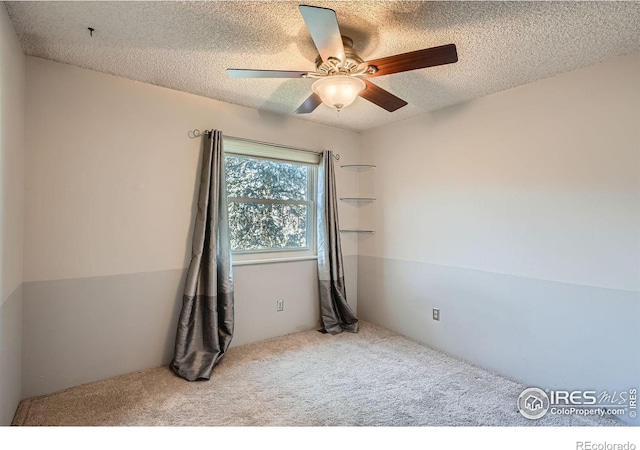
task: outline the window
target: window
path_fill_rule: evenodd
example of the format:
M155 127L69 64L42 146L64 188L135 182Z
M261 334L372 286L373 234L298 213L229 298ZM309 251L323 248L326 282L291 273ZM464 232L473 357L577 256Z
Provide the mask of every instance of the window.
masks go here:
M310 257L315 255L315 183L318 155L280 147L225 138L225 165L229 213L230 239L235 261L260 260L279 258Z

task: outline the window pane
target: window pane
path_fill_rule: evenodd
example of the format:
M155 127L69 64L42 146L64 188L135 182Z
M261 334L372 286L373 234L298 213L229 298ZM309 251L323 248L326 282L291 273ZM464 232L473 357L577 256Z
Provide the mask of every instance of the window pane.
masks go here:
M310 166L302 164L257 159L231 155L226 155L225 159L227 183L227 192L229 197L254 198L281 200L308 200L308 184Z
M285 204L272 204L229 202L229 212L230 234L232 250L258 250L269 249L302 248L307 247L307 220L308 214L307 205Z

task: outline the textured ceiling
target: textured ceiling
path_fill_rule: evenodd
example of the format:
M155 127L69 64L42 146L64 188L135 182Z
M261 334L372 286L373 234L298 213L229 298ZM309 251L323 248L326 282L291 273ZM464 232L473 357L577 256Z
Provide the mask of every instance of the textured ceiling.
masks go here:
M355 130L363 130L403 119L601 61L616 56L640 51L640 2L452 2L310 1L306 4L336 9L342 33L351 37L355 47L366 60L451 43L457 44L459 63L371 79L377 84L410 103L392 114L361 98L339 113L323 105L302 119ZM6 6L26 54L56 61L258 109L290 114L309 96L313 79L229 79L225 68L313 70L316 51L297 7L300 2L251 2L217 1L213 2L7 2ZM95 28L94 36L90 37L86 27Z

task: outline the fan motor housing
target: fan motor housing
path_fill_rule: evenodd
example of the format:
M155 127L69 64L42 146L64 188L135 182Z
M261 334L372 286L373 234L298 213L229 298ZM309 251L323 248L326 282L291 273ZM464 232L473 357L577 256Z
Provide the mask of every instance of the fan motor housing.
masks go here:
M348 74L357 72L359 68L364 61L353 47L353 40L347 36L341 35L345 54L345 61L341 61L337 58L330 58L326 61L323 61L320 55L317 56L316 61L316 71L319 73L329 75L333 75L341 73Z

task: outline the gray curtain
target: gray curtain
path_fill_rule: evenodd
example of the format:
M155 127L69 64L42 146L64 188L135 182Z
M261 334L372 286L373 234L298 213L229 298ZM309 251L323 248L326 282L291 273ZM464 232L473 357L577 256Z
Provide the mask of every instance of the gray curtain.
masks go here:
M209 379L213 368L226 352L232 339L234 324L234 301L226 190L222 132L213 130L205 145L201 173L197 216L194 229L191 260L184 289L183 304L177 331L174 358L170 366L176 374L187 380Z
M343 263L340 239L335 180L335 171L333 161L333 153L325 150L322 155L318 176L318 205L317 213L318 245L318 265L320 312L323 331L332 334L337 334L343 331L358 333L358 320L347 302L346 295Z

